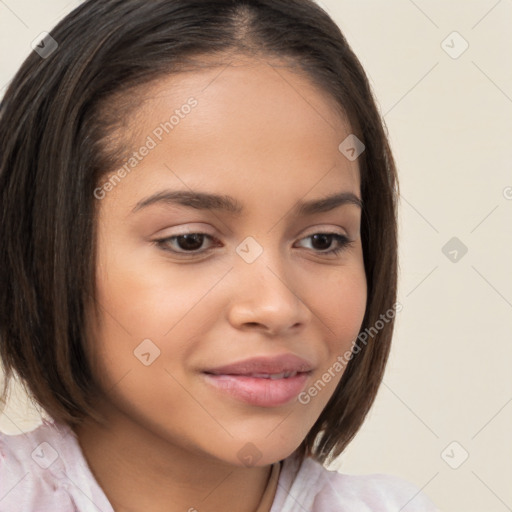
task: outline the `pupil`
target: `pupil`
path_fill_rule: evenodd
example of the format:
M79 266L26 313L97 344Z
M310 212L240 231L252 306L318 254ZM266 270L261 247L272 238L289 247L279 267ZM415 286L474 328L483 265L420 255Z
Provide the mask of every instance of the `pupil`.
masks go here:
M196 250L200 248L202 244L202 236L204 235L198 234L188 234L179 236L177 240L179 245L180 249L189 250ZM185 241L185 243L181 242Z
M322 245L322 241L326 246L324 247L315 247L320 250L324 249L328 249L330 247L331 243L331 236L333 235L325 234L316 234L314 235L313 236L313 244L314 246L316 241L321 241L320 245Z

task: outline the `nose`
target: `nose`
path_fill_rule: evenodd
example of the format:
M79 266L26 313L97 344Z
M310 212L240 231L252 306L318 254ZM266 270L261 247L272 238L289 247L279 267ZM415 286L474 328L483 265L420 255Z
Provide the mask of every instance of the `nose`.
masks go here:
M305 301L293 287L293 279L275 259L261 257L251 264L242 261L238 261L233 273L234 289L228 312L228 319L232 326L240 330L257 329L271 336L282 336L293 330L304 326L310 321L312 313Z

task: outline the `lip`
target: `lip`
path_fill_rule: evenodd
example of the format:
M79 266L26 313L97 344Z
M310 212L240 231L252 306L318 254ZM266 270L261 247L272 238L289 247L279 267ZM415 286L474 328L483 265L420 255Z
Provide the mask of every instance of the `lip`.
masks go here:
M289 403L300 393L313 370L313 365L306 360L291 354L286 354L275 357L256 357L203 371L206 383L222 393L227 394L236 399L259 407L275 407ZM287 377L281 374L293 374ZM268 378L271 374L275 378Z
M261 373L276 374L284 372L309 372L313 370L313 365L308 361L293 354L284 354L277 356L263 356L250 358L229 364L204 370L205 373L220 375L249 375L253 373Z

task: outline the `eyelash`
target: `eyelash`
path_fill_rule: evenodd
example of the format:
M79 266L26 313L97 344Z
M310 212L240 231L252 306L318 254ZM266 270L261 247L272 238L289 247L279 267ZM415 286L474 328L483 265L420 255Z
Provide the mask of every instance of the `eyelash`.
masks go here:
M175 235L161 239L154 240L154 242L160 249L174 254L180 256L185 256L189 255L192 256L205 253L211 250L213 248L209 248L202 251L194 250L196 251L177 251L169 248L169 242L188 235L199 235L215 241L214 237L205 233L192 233L186 233ZM324 251L316 251L313 249L317 254L324 255L337 255L350 246L354 244L354 241L350 240L344 235L332 232L317 232L300 239L300 241L310 238L316 235L332 236L339 244L337 248Z

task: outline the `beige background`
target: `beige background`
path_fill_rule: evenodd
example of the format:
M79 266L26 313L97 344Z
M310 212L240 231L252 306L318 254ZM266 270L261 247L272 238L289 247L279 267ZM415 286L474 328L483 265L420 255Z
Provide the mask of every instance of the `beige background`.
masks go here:
M320 3L334 17L368 72L389 131L401 178L401 267L399 300L402 304L391 360L376 403L361 432L339 460L340 471L351 473L381 472L401 475L422 488L444 512L500 512L512 509L512 342L512 246L511 239L512 199L511 146L512 138L512 68L510 64L512 1L508 0L423 0L362 1L358 0L324 0ZM79 3L65 0L1 0L0 4L1 94L30 49L30 43ZM39 416L26 410L22 397L12 401L0 419L0 430L16 433L35 427ZM456 245L442 249L452 237L457 237ZM461 242L469 249L464 256L460 251Z

